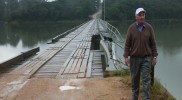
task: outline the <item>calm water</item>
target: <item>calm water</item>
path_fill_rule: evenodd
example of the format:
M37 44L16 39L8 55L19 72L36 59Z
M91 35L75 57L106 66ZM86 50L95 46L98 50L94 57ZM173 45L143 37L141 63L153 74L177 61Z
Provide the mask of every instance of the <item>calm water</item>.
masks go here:
M182 68L182 27L181 29L182 24L182 20L164 20L162 21L149 21L149 23L153 25L155 31L157 43L158 51L159 55L157 59L158 59L158 62L156 66L155 67L155 77L159 79L160 81L174 97L176 97L177 100L182 100L182 78L181 80L182 72L181 74ZM126 36L127 29L128 27L133 21L121 22L123 21L119 22L113 22L112 24L118 28L124 37Z
M63 22L61 23L36 23L16 25L0 25L0 62L6 61L7 60L21 53L22 52L29 50L36 47L40 47L40 53L49 47L52 44L46 44L51 41L52 38L65 31L74 27L75 26L80 24L82 22Z

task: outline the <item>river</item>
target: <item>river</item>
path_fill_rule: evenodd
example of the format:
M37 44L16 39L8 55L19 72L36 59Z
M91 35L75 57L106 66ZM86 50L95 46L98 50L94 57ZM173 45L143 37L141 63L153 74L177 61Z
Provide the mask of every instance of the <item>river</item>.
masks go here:
M149 21L153 26L156 34L157 46L159 54L158 59L157 57L158 62L156 66L155 67L155 77L160 80L160 81L174 97L178 100L182 99L182 85L181 87L182 81L180 77L182 76L181 70L182 72L182 63L181 65L182 59L182 27L181 29L182 24L182 20L161 20L159 21ZM29 23L17 25L0 25L0 62L6 61L7 60L21 53L22 52L39 46L41 51L39 52L43 52L47 47L48 49L49 45L47 42L50 42L53 37L81 23L79 22L64 22L62 23ZM125 38L127 30L128 26L134 21L118 21L116 22L112 22L113 25L116 26Z
M166 87L169 92L178 100L182 100L182 94L181 96L182 90L182 85L181 87L182 81L182 79L180 78L182 75L181 70L182 72L182 27L181 29L182 24L182 20L157 20L153 21L147 21L153 26L156 36L157 46L159 55L157 59L158 62L156 66L155 67L155 77L162 83L164 87ZM113 25L118 28L124 38L126 35L126 34L128 27L134 21L119 21L115 22L112 22Z
M70 21L66 21L64 22L57 22L55 23L51 22L41 23L37 23L31 22L33 23L27 23L12 25L0 25L0 62L3 62L13 57L14 57L22 52L32 49L36 47L40 47L40 53L42 52L50 46L49 44L46 44L51 41L52 38L76 26L77 25L81 24L82 21L76 21L72 22Z

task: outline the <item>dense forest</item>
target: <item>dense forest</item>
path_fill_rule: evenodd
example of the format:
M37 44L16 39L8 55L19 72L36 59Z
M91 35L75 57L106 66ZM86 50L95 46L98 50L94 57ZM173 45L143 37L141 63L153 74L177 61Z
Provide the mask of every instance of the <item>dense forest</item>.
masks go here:
M105 6L106 4L106 19L111 20L124 20L128 19L129 20L134 19L134 15L136 8L141 7L142 7L147 11L146 16L147 19L181 19L182 17L182 0L104 0L106 1Z
M0 0L0 21L54 21L63 20L82 19L87 19L89 15L90 15L97 11L96 7L96 5L97 7L99 2L95 0L56 0L52 2L47 2L47 0Z
M80 19L84 20L89 18L88 16L92 14L98 10L100 4L100 0L56 0L52 2L47 2L47 0L0 0L0 21L52 21L67 20L71 20ZM104 0L106 1L105 6L106 4L106 19L109 20L129 20L134 19L134 13L136 9L136 8L141 7L145 8L147 12L146 16L148 20L149 19L178 19L182 18L182 4L181 0Z

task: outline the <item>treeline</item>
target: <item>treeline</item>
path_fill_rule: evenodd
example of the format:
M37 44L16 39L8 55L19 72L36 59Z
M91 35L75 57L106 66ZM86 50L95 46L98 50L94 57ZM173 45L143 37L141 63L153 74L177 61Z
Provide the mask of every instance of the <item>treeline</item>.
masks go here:
M135 12L136 8L141 7L142 7L147 10L146 17L148 19L181 19L182 17L182 1L180 0L105 0L106 2L106 19L111 20L124 20L128 19L129 20L134 19Z
M47 2L47 0L0 0L0 20L3 21L3 20L6 21L54 21L63 20L82 19L87 19L89 15L93 14L96 10L96 4L95 0L58 0L51 2ZM98 1L100 0L96 0Z

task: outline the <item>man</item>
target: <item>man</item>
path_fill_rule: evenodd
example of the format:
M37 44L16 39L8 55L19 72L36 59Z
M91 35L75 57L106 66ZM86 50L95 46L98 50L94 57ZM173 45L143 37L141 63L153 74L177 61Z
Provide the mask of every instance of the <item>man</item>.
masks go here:
M146 22L145 21L145 15L146 11L142 8L138 8L135 13L136 22L135 22L132 24L130 26L128 30L127 35L125 46L124 54L125 60L125 64L130 67L132 83L132 100L138 100L139 92L140 86L139 88L140 82L140 74L141 74L143 85L143 99L146 100L150 100L150 83L151 79L150 76L151 68L151 64L154 66L156 64L156 60L158 55L156 45L154 31L151 25ZM129 57L130 55L130 59Z

